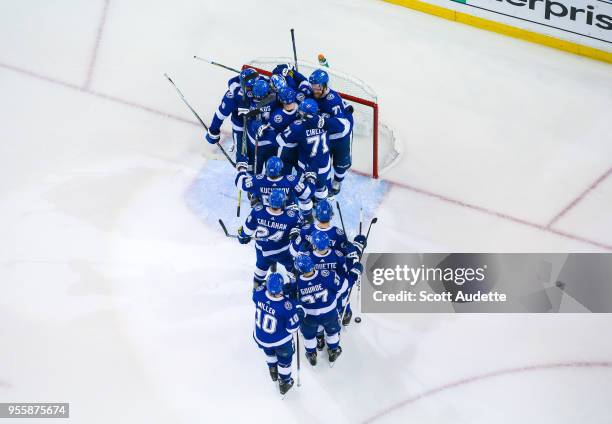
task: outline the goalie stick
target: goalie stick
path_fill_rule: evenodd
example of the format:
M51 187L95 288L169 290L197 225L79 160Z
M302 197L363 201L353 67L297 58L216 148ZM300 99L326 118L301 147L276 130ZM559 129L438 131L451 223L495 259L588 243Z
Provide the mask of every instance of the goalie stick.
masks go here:
M185 97L181 91L176 85L173 80L169 77L167 73L163 74L167 79L174 87L182 100L194 115L207 132L208 131L208 127L203 121L197 113L191 106L187 101ZM226 158L235 168L236 164L230 157L225 150L222 145L221 146L218 142L214 144L219 148Z

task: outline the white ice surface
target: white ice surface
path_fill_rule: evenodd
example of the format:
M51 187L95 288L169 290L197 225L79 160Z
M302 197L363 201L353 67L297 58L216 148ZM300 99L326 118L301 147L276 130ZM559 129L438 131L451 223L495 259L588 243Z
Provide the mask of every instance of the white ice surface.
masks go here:
M380 220L370 244L372 251L599 251L612 244L612 177L603 181L554 225L557 234L544 228L560 212L612 166L609 112L612 108L612 71L608 65L448 22L373 0L286 2L109 0L99 49L92 55L105 2L21 0L0 5L0 334L0 401L70 401L72 423L270 422L269 413L286 422L362 422L399 402L441 388L380 418L389 422L447 423L609 423L611 368L556 368L512 373L448 387L454 383L506 369L612 359L611 321L608 315L527 316L519 315L371 315L343 336L345 351L335 368L302 369L303 386L281 402L268 378L263 358L251 339L252 305L248 297L254 252L224 238L188 208L183 195L205 166L201 131L162 76L169 71L198 110L210 119L229 73L189 59L196 53L236 66L256 56L284 56L291 53L287 29L296 27L299 55L311 59L323 51L333 65L356 74L379 92L383 119L404 139L404 160L385 177L411 188L393 185L376 212ZM239 30L243 20L260 29L255 32ZM80 90L91 74L90 90Z

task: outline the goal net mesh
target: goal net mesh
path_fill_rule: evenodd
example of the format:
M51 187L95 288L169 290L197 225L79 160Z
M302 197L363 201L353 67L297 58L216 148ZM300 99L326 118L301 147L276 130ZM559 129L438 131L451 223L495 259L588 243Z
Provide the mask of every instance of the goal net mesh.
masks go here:
M400 145L392 130L380 122L378 101L377 96L373 89L364 82L343 72L314 63L305 61L298 61L298 68L300 73L307 77L316 69L324 69L330 76L330 87L337 92L353 106L354 110L353 169L359 172L372 175L375 179L382 174L398 160L400 155ZM286 63L291 64L294 60L285 57L273 58L275 57L253 59L243 67L252 67L261 72L269 74L277 65Z

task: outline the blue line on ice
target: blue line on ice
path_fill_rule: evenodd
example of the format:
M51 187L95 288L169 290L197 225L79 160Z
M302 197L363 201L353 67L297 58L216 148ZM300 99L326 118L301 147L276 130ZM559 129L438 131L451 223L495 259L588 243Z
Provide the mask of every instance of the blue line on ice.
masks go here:
M218 219L222 218L228 227L228 231L233 232L243 223L250 210L249 202L243 194L241 217L236 217L237 191L234 185L235 171L224 161L210 160L201 171L185 193L185 199L188 206L202 221L221 230L218 224ZM390 187L389 183L353 173L349 173L345 179L342 191L337 198L341 206L346 227L350 237L354 237L358 231L359 215L359 209L363 206L364 216L364 232L370 220L374 215L384 196ZM340 221L336 210L333 223L340 227Z

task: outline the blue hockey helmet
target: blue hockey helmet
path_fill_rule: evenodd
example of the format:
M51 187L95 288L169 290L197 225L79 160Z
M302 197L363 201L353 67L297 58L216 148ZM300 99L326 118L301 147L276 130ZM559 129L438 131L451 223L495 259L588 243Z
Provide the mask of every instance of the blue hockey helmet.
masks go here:
M331 204L326 200L321 200L323 201L318 202L314 210L314 214L317 221L322 222L328 222L332 220L333 214L333 208Z
M309 78L309 81L311 85L315 85L315 84L323 86L326 86L329 82L329 76L327 72L323 70L319 69L315 69L317 70L313 71Z
M283 168L283 163L280 158L276 156L271 156L266 162L266 176L274 178L280 176Z
M274 92L278 92L284 88L287 87L287 83L285 79L282 75L275 75L277 74L270 76L270 85L272 89Z
M314 117L318 112L318 105L316 101L312 99L307 98L301 103L300 104L298 109L300 113L304 116L309 117Z
M314 269L314 264L310 256L303 254L299 254L296 258L294 262L295 268L301 273L309 273L313 271Z
M285 193L280 189L273 189L270 194L268 198L268 202L270 207L274 209L279 209L283 208L285 200Z
M271 273L268 278L266 283L266 287L268 292L273 295L278 295L282 293L284 282L283 276L279 273Z
M263 98L267 96L269 92L269 86L267 82L267 81L262 78L258 78L255 82L252 89L254 97L259 99Z
M325 231L316 230L311 233L311 242L315 250L320 251L324 251L330 247L330 239L328 235Z
M294 103L296 102L297 94L293 88L287 86L280 90L279 94L278 95L278 99L284 104L289 104Z
M245 68L240 74L240 80L242 84L244 82L247 88L251 88L254 86L255 82L257 79L257 77L253 77L248 80L246 80L246 78L254 74L258 74L256 70L252 68Z

